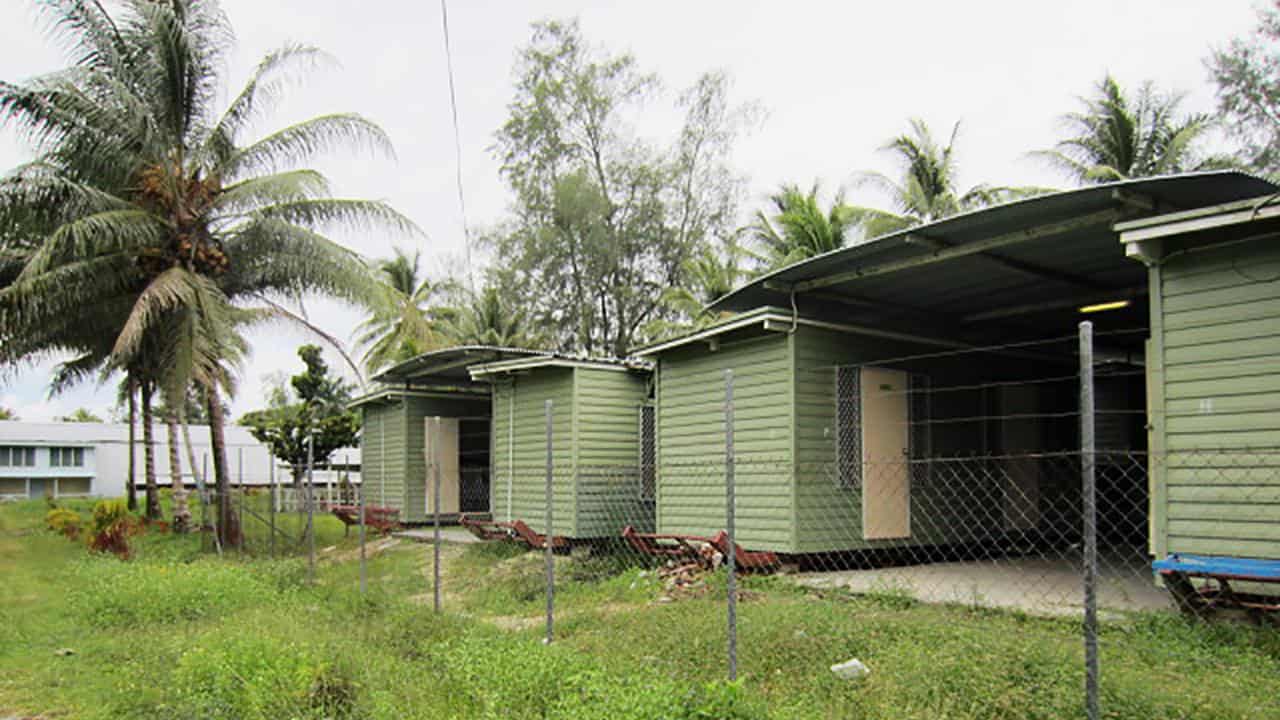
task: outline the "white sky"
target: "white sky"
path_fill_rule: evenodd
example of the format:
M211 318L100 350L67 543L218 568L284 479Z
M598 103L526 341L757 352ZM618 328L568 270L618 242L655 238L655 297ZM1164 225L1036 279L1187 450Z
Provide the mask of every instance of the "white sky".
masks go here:
M738 145L733 161L750 179L749 211L779 182L820 183L829 191L849 183L854 171L893 169L876 148L919 115L942 137L958 119L963 122L958 147L962 183L1063 186L1065 180L1024 154L1053 145L1061 132L1057 119L1109 69L1128 87L1145 80L1188 93L1184 110L1212 111L1213 89L1202 63L1210 48L1251 30L1255 16L1249 0L1130 0L919 2L784 2L760 0L725 2L510 2L453 0L449 9L458 97L468 221L475 227L500 219L509 201L488 149L511 96L513 55L529 36L529 22L548 17L579 17L588 39L613 51L631 51L673 91L688 85L705 69L724 68L734 79L734 99L758 101L768 113L762 124ZM397 150L397 159L339 156L321 163L340 195L388 200L427 231L420 248L434 272L458 264L463 251L439 4L402 0L356 3L345 0L223 0L239 39L228 71L235 90L264 52L288 42L316 45L337 57L341 67L319 73L291 95L263 131L324 112L360 111L389 131ZM0 4L0 78L17 81L58 68L64 61L28 2L7 0ZM115 390L89 385L47 400L48 362L0 385L0 404L31 420L52 418L84 405L105 414ZM252 335L253 355L243 370L241 392L232 405L236 415L263 403L263 376L299 368L294 349L311 338L287 328L274 327ZM350 338L360 314L328 302L308 302L312 318L337 337ZM401 237L336 237L368 256L386 256ZM19 137L0 128L0 169L8 169L27 157ZM673 116L647 112L644 127L669 128ZM875 205L883 199L850 192L850 201Z

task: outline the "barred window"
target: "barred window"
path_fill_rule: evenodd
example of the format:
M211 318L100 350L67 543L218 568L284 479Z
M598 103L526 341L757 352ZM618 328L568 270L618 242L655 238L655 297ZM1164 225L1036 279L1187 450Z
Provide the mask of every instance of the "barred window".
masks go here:
M639 407L639 459L641 490L641 500L654 500L656 495L656 440L655 409L653 405L645 404Z
M9 446L0 446L0 467L31 467L35 466L35 447Z
M836 394L835 432L836 454L836 483L840 488L853 489L861 487L862 457L860 380L861 376L860 367L838 367L835 374Z

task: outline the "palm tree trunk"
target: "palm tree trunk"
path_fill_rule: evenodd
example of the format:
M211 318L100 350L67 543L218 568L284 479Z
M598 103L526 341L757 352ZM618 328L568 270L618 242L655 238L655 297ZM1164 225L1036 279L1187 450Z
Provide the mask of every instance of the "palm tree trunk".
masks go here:
M240 546L242 540L241 529L231 501L231 488L227 465L224 429L225 418L222 405L216 389L212 387L206 387L206 401L209 413L211 450L213 457L213 465L217 489L217 530L219 539L223 547L230 548Z
M147 379L141 385L144 454L145 498L145 517L150 520L157 520L161 518L161 511L159 503L154 446L152 402L153 384Z
M173 515L172 528L175 533L184 533L189 530L191 516L187 501L188 494L183 479L179 450L178 421L175 413L170 412L166 414L167 435L172 494L172 511Z
M128 395L128 448L127 506L130 511L137 511L136 476L136 424L137 420L136 385L131 373L126 382Z

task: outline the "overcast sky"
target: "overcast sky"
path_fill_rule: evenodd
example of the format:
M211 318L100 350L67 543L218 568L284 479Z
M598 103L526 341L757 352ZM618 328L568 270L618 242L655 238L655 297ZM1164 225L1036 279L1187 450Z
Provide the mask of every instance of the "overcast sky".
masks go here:
M1185 110L1212 111L1214 91L1202 64L1210 49L1252 29L1255 14L1249 0L1080 0L1070 3L1024 0L953 2L821 2L736 0L732 2L509 2L452 0L449 10L461 129L463 175L469 224L487 226L501 218L509 199L488 149L511 96L513 58L537 19L578 17L589 40L613 51L630 51L674 93L707 69L725 69L734 80L734 99L760 102L768 115L737 147L733 163L750 178L749 211L779 182L820 183L829 191L849 183L854 171L892 168L876 147L905 128L908 117L921 116L941 135L962 120L958 149L962 183L1061 186L1066 181L1025 153L1052 145L1062 133L1057 119L1108 70L1129 87L1146 80L1187 93ZM316 45L337 57L340 67L318 73L291 95L263 131L323 112L357 111L382 124L396 144L395 160L343 155L321 162L339 195L384 199L415 220L428 236L417 243L434 273L458 266L464 249L439 3L407 0L223 0L239 39L227 72L236 89L263 53L286 42ZM17 81L58 68L64 60L28 1L0 1L0 78ZM114 389L87 386L48 400L49 362L0 385L0 404L31 420L52 418L84 405L104 414L114 401ZM295 347L309 338L291 329L277 327L255 333L234 414L262 404L264 376L297 370ZM306 305L314 320L338 337L349 339L360 314L317 300ZM337 237L366 255L384 256L405 239L374 236ZM10 168L28 157L18 136L0 128L0 168ZM645 118L654 133L672 121L660 112ZM882 199L852 191L849 199L872 205Z

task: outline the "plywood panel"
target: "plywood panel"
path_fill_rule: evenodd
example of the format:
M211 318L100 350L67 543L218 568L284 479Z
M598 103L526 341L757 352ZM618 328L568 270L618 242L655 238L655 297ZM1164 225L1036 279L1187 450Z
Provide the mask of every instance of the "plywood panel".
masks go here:
M905 538L910 537L910 475L907 461L909 441L908 376L905 372L878 368L861 368L862 434L862 484L863 538L867 540Z
M460 421L455 418L427 417L424 421L424 443L427 474L425 485L427 489L426 507L428 513L434 513L435 482L438 477L440 485L440 514L457 514L461 508L459 453L459 437Z

